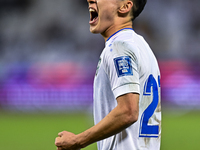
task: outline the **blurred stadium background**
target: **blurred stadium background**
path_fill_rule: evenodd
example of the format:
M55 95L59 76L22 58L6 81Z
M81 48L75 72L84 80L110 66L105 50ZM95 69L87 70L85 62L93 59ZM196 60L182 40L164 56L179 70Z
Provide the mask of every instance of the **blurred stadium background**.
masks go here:
M94 35L89 32L89 16L86 0L0 0L0 149L15 150L38 150L45 149L52 150L56 149L54 145L54 140L58 132L63 130L67 130L78 133L88 128L93 125L92 114L92 102L93 80L100 53L104 46L104 39L99 35ZM134 23L134 30L145 38L152 48L158 60L161 72L163 120L162 127L163 129L161 150L174 150L199 149L198 139L200 131L198 128L200 124L200 32L200 0L194 0L186 1L180 0L152 0L148 2L144 11L141 15ZM94 144L84 150L96 150L96 145Z

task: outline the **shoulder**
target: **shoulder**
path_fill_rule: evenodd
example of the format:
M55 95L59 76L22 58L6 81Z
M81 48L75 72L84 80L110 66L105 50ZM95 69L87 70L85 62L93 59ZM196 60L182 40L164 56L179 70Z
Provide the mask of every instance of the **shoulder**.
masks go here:
M137 34L133 31L127 32L126 31L123 33L121 33L117 36L110 40L108 44L107 43L105 50L104 48L104 53L103 55L106 60L111 60L114 58L123 56L127 56L131 57L133 61L138 61L140 58L142 48L144 50L145 41L144 41L143 37Z
M141 36L137 34L132 30L130 31L126 31L123 33L122 33L113 40L111 44L113 45L113 48L118 49L124 51L129 51L127 50L134 52L134 51L138 51L138 49L141 42L142 44L143 39L142 36Z
M140 55L139 50L139 46L138 48L137 43L135 43L133 39L130 39L126 38L128 39L118 40L114 41L112 47L112 52L109 54L113 57L128 56L134 60L135 60L135 61L139 59Z

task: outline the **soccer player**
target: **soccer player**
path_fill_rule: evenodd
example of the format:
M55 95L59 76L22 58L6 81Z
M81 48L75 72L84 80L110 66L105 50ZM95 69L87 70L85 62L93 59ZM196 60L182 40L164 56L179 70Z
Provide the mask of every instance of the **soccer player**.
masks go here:
M146 0L87 0L89 5L90 17L90 31L93 33L100 33L104 38L106 43L98 64L96 74L94 81L94 115L95 125L89 129L77 135L66 131L59 133L55 141L58 150L78 150L92 143L97 142L98 148L100 150L160 150L161 130L161 111L160 88L160 73L156 58L149 46L141 36L135 33L132 27L132 22L142 11L146 3Z

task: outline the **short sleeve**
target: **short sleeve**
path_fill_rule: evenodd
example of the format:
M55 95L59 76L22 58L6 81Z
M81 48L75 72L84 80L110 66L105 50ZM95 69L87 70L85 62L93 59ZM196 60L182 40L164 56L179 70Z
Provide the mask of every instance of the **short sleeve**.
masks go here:
M117 41L112 44L112 45L109 50L109 51L105 57L105 70L108 75L110 82L111 87L115 97L116 98L122 95L129 93L140 93L139 79L138 68L138 59L139 53L138 55L138 50L134 45L127 42L121 41Z

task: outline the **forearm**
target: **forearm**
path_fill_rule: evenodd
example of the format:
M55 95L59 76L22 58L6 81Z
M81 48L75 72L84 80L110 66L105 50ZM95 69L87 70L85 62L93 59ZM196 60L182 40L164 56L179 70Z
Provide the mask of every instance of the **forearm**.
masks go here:
M93 143L104 139L116 134L126 128L132 124L137 121L138 117L139 109L139 95L130 93L124 95L117 98L117 101L118 105L103 119L96 125L85 131L77 135L74 134L70 132L64 131L58 134L58 136L55 141L55 145L60 149L67 149L72 150L70 149L77 150L87 146Z
M77 139L81 147L86 147L86 146L91 144L100 140L102 140L118 133L129 126L137 120L132 117L132 116L118 106L116 108L112 110L109 114L96 125L85 131L77 135Z

